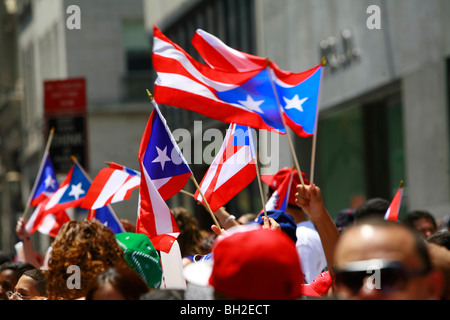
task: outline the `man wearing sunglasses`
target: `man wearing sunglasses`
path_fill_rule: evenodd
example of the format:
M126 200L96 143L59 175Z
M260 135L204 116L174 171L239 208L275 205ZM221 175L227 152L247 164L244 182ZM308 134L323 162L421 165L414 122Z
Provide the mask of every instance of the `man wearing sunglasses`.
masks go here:
M314 185L308 186L297 185L296 203L318 224L318 229L324 248L330 273L333 280L333 294L340 299L358 299L365 300L374 299L381 300L385 299L412 300L441 299L444 287L443 271L450 266L450 258L447 253L436 252L436 248L430 251L421 237L405 225L375 217L361 219L354 225L345 230L341 235L336 235L337 231L332 228L335 224L327 222L328 213L325 208L320 188ZM434 268L429 256L433 257ZM450 284L450 278L447 274L448 280Z
M417 235L400 223L378 219L364 220L347 230L341 237L337 244L334 257L335 289L336 296L341 299L375 299L379 300L390 299L413 300L440 299L443 288L443 280L442 273L433 268L425 242Z

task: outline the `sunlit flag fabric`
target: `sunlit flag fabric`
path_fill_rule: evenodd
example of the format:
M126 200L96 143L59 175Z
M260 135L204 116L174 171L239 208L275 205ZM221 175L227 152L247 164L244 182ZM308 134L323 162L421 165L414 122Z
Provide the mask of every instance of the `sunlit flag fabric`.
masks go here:
M141 172L140 197L136 228L136 232L145 234L149 237L156 249L168 253L173 243L179 235L179 230L173 215L164 200L179 192L184 186L192 173L174 139L164 119L160 113L159 109L155 107L150 116L141 141L139 152L139 160Z
M70 208L78 207L83 200L90 186L90 182L83 172L83 171L78 162L75 162L64 180L60 185L58 189L49 199L49 200L43 209L47 212L55 212L63 210Z
M248 126L259 129L273 130L280 133L286 133L280 114L275 95L269 78L270 74L268 68L262 68L248 72L226 72L212 68L195 60L180 47L165 36L155 25L154 27L153 64L158 76L154 85L155 100L160 104L165 104L190 110L220 121Z
M317 107L322 74L322 66L320 65L301 73L296 73L280 70L276 64L270 61L269 68L272 73L271 77L275 84L279 102L282 108L286 123L298 136L307 137L314 134L314 128L317 115ZM220 70L232 72L250 72L260 70L265 65L267 65L267 59L238 51L228 46L216 37L198 28L192 40L193 45L210 67Z
M388 209L385 214L384 219L397 222L399 217L399 214L403 192L403 187L402 184L396 193Z
M52 195L59 187L53 165L48 152L45 151L39 170L34 186L30 195L29 204L32 206L36 206L40 203L45 199Z
M49 197L40 203L36 208L28 220L25 227L29 234L33 234L34 232L39 231L40 233L48 235L55 238L64 223L70 221L70 217L68 215L65 210L60 211L51 213L49 212L44 212L43 208L49 200Z
M290 190L292 183L294 170L291 170L290 174L287 175L281 183L276 189L271 196L267 202L265 206L266 211L277 210L286 211L289 200Z
M93 181L81 205L82 208L91 209L97 209L112 203L116 203L130 198L133 190L139 188L140 184L140 172L134 170L113 162L111 162L109 167L101 169Z
M231 124L228 130L221 148L214 159L199 186L203 193L212 211L215 211L224 205L253 181L256 176L256 168L253 139L251 128L234 124ZM197 189L194 196L198 201L202 202L203 200Z

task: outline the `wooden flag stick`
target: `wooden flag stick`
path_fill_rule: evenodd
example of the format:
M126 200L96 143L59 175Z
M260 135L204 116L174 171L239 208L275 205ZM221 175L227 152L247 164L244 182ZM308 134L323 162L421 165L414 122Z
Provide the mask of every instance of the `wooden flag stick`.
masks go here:
M265 199L261 181L258 160L258 155L256 147L254 143L253 134L252 128L248 126L249 141L250 143L251 152L254 152L255 161L255 165L258 183L260 195L262 203L265 218L266 216L267 218L266 203L266 199Z
M180 189L180 193L182 193L191 197L195 198L195 195L194 194L182 189L181 191Z
M279 101L278 96L273 79L272 78L272 74L269 65L269 59L267 59L267 68L270 76L269 77L272 88L277 104L279 111L280 117L282 121L284 127L286 131L286 134L291 152L293 157L294 163L299 175L300 180L303 187L305 186L304 181L302 176L302 172L296 155L291 137L283 115L283 111L281 105Z
M193 173L190 177L192 181L193 181L207 208L207 210L210 214L214 222L219 229L220 230L222 229L213 212L210 207L208 202L205 197L194 176Z
M316 149L317 140L318 124L319 113L320 101L320 92L322 85L322 74L321 77L319 87L319 91L317 104L313 135L312 146L311 156L310 177L310 183L313 184L314 180L315 161ZM326 58L322 56L321 63L322 67L325 67L327 62ZM322 69L321 72L323 72Z
M53 138L55 132L55 128L53 126L50 130L49 136L47 141L44 153L44 157L42 160L41 166L40 170L42 170L42 167L44 163L46 155L49 153L50 148ZM31 197L32 197L36 187L36 183L39 181L36 181L32 191L28 200L26 204L26 206L22 215L22 217L25 221L25 218L27 214L30 207ZM41 172L39 171L38 176L39 176Z

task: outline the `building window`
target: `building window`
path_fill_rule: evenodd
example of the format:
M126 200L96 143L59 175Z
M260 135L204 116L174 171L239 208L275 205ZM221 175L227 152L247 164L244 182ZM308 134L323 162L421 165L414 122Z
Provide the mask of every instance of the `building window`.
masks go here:
M324 200L329 211L332 216L342 209L359 206L364 200L376 197L382 197L390 202L399 186L400 181L404 179L405 170L403 140L402 107L399 91L391 94L387 94L382 98L366 102L362 99L342 107L338 107L322 113L319 121L318 132L316 164L319 183L323 191ZM400 216L407 212L406 204L402 204Z
M152 70L151 52L151 48L145 28L143 19L127 19L122 22L122 45L124 50L125 60L125 66L126 70L123 79L123 100L127 101L134 100L144 100L148 99L144 91L143 93L141 88L150 88L154 78Z
M197 61L204 62L190 42L198 28L202 29L219 38L234 49L256 55L255 19L254 14L254 0L209 0L207 1L199 1L194 5L179 12L170 18L170 22L162 23L158 26L167 37L180 46ZM194 121L202 120L203 130L214 127L224 131L228 128L228 124L214 120L188 110L167 106L160 106L171 129L184 128L193 131ZM227 210L237 215L249 212L259 213L262 207L256 180L227 204ZM193 206L189 208L199 219L201 226L208 229L211 225L212 219L208 218L209 214L200 206ZM198 164L190 166L199 184L208 168L208 164ZM183 206L187 204L181 196L172 197L168 202L173 206L182 202Z

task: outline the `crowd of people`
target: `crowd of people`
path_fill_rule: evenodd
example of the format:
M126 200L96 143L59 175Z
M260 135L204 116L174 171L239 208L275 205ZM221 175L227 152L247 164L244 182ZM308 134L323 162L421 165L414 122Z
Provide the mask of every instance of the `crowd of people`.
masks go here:
M332 219L324 204L321 189L304 178L304 184L300 182L298 174L295 170L286 210L272 210L259 214L246 213L237 218L222 207L214 213L222 229L214 225L208 230L201 230L195 216L183 208L172 208L180 233L178 240L186 289L165 287L165 276L159 253L146 235L136 233L134 225L128 221L123 221L127 232L115 234L107 227L95 220L69 221L63 226L47 252L45 259L38 259L21 218L17 224L16 233L23 243L24 261L19 261L10 255L3 255L0 264L0 300L148 300L201 298L208 299L292 300L297 299L365 299L446 300L450 298L450 233L448 225L439 225L430 212L415 210L408 213L401 222L386 221L383 216L391 203L385 199L371 198L356 209L343 209ZM284 167L274 175L263 179L269 188L269 197L292 170Z

